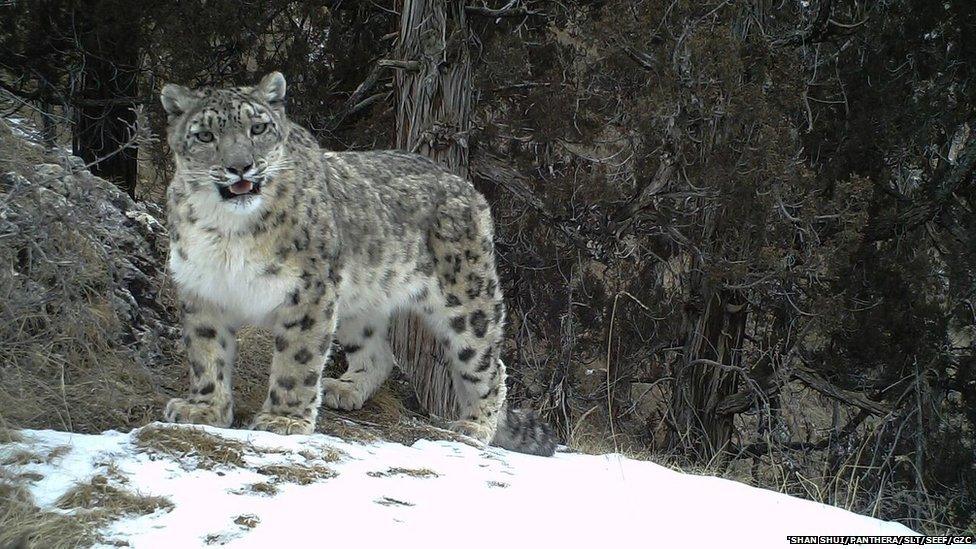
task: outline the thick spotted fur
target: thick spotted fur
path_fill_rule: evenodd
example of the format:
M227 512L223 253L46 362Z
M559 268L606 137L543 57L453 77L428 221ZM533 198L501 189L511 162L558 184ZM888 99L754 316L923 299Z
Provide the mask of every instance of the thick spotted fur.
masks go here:
M245 323L273 328L275 344L267 396L251 427L285 434L313 432L321 400L332 409L359 409L391 373L395 361L386 335L392 313L406 309L421 314L447 350L461 413L453 428L482 441L536 454L551 455L555 445L553 434L534 414L505 410L505 368L499 357L506 311L494 261L492 220L487 202L470 183L418 155L392 151L335 153L322 151L308 131L286 119L284 104L286 83L281 74L272 72L255 87L189 89L174 85L164 86L161 99L168 116L168 142L176 158L176 171L168 192L168 222L171 241L170 268L180 294L191 384L189 396L170 400L163 413L167 421L229 426L233 415L231 379L236 349L235 331ZM335 337L348 357L348 370L337 379L320 378Z

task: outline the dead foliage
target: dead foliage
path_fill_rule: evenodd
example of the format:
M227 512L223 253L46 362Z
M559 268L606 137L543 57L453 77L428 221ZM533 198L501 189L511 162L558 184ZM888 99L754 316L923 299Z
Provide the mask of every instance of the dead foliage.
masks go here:
M392 467L384 471L378 471L368 472L367 475L374 478L384 478L396 476L407 476L415 478L436 478L440 476L439 474L429 469L424 468L418 469L396 467Z
M344 454L343 452L331 447L323 445L317 445L310 449L305 449L298 452L298 455L309 461L319 460L327 462L334 462L339 460Z
M86 513L74 514L65 514L42 510L35 505L29 491L23 485L0 481L0 547L11 548L64 549L89 546L97 539L96 532L101 522L100 518Z
M23 484L0 481L0 547L52 549L87 547L101 540L98 534L99 529L114 520L127 515L141 515L172 509L172 503L165 498L134 493L111 485L107 477L98 475L86 482L76 485L56 501L55 506L70 513L62 513L41 509L35 505L30 493Z
M150 514L159 510L172 510L173 504L164 497L137 494L110 484L108 478L102 475L96 475L89 482L76 485L58 499L55 504L59 509L72 509L101 515L106 519L112 519L127 515L135 514L139 515Z
M255 493L263 495L270 496L274 495L278 493L277 487L267 482L257 482L259 483L254 483L247 486L246 490Z
M137 446L144 451L156 452L183 461L189 458L195 460L197 466L209 469L220 466L232 465L240 467L245 467L244 453L249 447L244 443L214 435L200 428L184 426L160 426L152 425L139 430L134 437Z
M415 504L409 502L396 499L385 496L380 499L373 501L376 503L385 506L398 506L411 507L415 505Z
M293 464L277 464L258 467L255 472L271 477L277 483L293 483L303 485L307 485L319 480L333 478L339 475L333 469L320 465L308 465L292 463Z
M0 462L3 466L25 465L35 463L44 463L44 458L37 453L22 449L14 451L5 457Z
M249 514L243 514L235 518L233 522L238 525L248 529L251 529L257 526L260 522L260 518L255 515Z

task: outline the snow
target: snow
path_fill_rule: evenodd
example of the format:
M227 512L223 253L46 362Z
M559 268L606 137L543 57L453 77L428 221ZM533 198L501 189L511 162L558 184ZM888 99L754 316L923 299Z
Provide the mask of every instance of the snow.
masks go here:
M45 145L43 132L38 127L34 120L20 116L14 115L7 115L2 118L13 135L22 139L22 142L36 149L45 150L52 155L64 158L70 157L73 153L70 144L60 143L55 143L51 148Z
M266 548L293 541L312 546L349 547L466 547L605 547L615 545L650 547L786 547L788 535L916 535L907 527L724 479L680 473L658 465L614 455L598 456L564 453L548 458L517 454L495 448L481 449L455 442L421 440L410 447L391 442L359 443L324 435L294 436L206 427L206 432L248 444L244 468L225 463L214 468L203 467L193 455L172 457L139 449L132 433L108 432L98 435L24 430L24 442L0 446L0 458L24 449L43 455L65 445L71 449L48 462L24 464L21 469L44 476L29 485L38 504L47 508L70 487L99 473L140 494L167 497L174 509L119 519L103 529L105 543L125 541L134 548L222 546ZM303 485L276 481L256 469L271 464L306 464L327 466L338 475ZM258 482L270 482L279 489L276 495L258 494L247 487ZM432 470L437 476L397 474L390 468ZM233 522L244 514L260 520L253 528ZM341 453L337 462L318 459L328 448Z
M31 122L23 118L16 116L7 116L6 119L13 134L24 139L24 140L33 144L39 143L42 139L38 131Z

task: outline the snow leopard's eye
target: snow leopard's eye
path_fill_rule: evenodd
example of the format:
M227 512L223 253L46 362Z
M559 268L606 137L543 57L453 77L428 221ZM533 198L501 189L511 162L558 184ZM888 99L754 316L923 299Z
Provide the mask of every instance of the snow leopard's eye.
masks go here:
M267 129L269 123L258 123L260 124L255 124L251 126L251 135L259 135L264 133Z
M205 143L209 143L213 141L214 137L213 133L209 131L196 132L195 136L199 141Z

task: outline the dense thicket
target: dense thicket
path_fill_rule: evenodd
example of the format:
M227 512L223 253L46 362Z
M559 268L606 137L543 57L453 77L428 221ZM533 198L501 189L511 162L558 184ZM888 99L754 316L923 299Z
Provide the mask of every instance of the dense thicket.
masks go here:
M681 464L697 464L932 531L973 529L976 522L976 373L973 368L976 325L976 228L972 115L976 99L976 5L967 0L746 0L645 0L468 2L461 17L457 1L229 0L142 3L33 0L0 6L0 81L10 109L45 122L51 141L70 133L79 155L92 163L126 142L127 107L145 105L162 131L155 95L164 80L196 85L254 82L265 70L281 69L290 80L289 112L332 149L385 148L403 142L404 87L430 84L470 62L470 102L463 126L431 115L411 119L426 154L459 149L466 171L492 202L510 317L510 395L541 408L570 444L656 453ZM94 165L139 197L159 197L170 168L163 144L143 144L137 179L131 171L135 151L124 152L128 165ZM405 49L402 10L453 9L449 22Z

